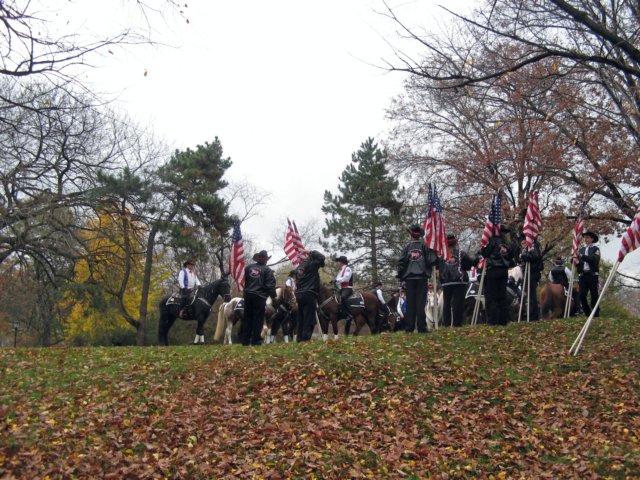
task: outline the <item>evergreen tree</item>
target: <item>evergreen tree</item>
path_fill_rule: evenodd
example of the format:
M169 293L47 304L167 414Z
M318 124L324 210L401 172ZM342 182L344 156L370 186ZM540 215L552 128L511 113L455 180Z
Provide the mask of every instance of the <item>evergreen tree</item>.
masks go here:
M391 177L386 165L387 161L387 153L379 148L374 139L370 137L360 146L360 150L352 154L351 162L342 173L337 196L326 190L322 210L327 216L325 222L323 247L347 256L363 277L359 280L375 281L391 278L397 252L394 238L402 222L401 213L402 203L398 199L398 181Z

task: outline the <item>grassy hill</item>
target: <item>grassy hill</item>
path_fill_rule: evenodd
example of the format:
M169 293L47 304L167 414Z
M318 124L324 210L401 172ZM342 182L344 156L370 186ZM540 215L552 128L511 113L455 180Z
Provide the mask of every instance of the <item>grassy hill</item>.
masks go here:
M251 348L236 346L44 349L0 349L0 477L22 478L450 478L640 478L640 323L623 312L595 320L578 357L566 355L585 318L494 327L442 329L427 335L388 334L305 344L280 344Z

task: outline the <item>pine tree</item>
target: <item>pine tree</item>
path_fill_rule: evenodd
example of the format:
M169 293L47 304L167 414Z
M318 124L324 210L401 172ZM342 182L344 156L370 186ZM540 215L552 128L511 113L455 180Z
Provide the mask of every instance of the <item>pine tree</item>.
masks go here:
M400 227L402 203L398 199L398 181L392 178L386 166L387 160L387 153L379 148L377 143L370 137L360 146L360 150L352 154L351 162L342 173L337 196L326 190L322 210L327 216L323 230L324 237L330 237L323 242L323 247L347 256L362 276L361 280L370 280L374 283L382 278L391 278L396 253L394 237Z

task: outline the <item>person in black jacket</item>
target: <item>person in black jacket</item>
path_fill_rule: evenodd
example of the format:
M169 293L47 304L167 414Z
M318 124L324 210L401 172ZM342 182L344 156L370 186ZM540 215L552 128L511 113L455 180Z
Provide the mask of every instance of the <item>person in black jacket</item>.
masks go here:
M435 252L426 246L423 240L424 230L418 225L412 225L408 230L412 240L405 246L400 255L397 266L397 277L405 283L406 291L406 302L405 331L411 334L416 326L419 333L427 333L427 328L425 307L428 289L428 281L431 276L433 266L436 264L437 258Z
M579 274L579 294L582 307L585 315L589 316L592 310L597 302L599 294L599 274L600 252L598 247L593 244L598 242L598 235L591 231L587 231L583 235L585 246L580 248L578 257L577 270ZM591 304L589 306L588 295L590 295ZM593 316L599 316L599 310Z
M450 251L450 258L446 261L439 259L438 267L440 274L440 280L443 290L443 325L459 327L462 325L464 313L464 301L469 279L467 271L478 264L478 259L473 259L465 252L458 247L458 242L456 236L452 234L447 234L447 240Z
M296 298L298 305L298 342L308 341L311 339L316 320L317 300L320 288L320 280L319 269L325 266L325 256L314 250L308 254L306 258L296 269L296 281L297 285Z
M523 236L521 240L521 253L520 257L522 270L524 275L525 270L525 266L528 262L530 271L527 295L528 299L529 314L528 318L532 321L538 321L540 316L537 294L537 289L544 267L543 259L540 246L537 240L534 241L532 247L527 248L526 241Z
M485 260L485 266L486 270L484 284L484 292L487 320L490 325L506 325L509 321L511 316L507 300L507 295L508 269L515 266L515 257L513 248L506 237L511 230L503 226L499 234L490 238L487 244L481 250L481 254Z
M244 318L242 322L240 334L242 345L258 345L262 344L261 333L263 327L267 297L276 298L276 282L274 274L272 270L265 265L270 257L264 249L252 257L255 263L248 265L245 269L244 301L245 305Z

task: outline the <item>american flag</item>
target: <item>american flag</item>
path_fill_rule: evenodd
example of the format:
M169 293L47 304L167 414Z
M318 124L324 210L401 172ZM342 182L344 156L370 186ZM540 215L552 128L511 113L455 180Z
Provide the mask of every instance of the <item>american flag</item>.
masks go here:
M436 187L429 184L428 191L428 209L424 223L424 229L426 233L426 246L435 251L438 256L446 260L449 258L449 252L445 224L442 214L442 207L438 195Z
M285 241L284 249L285 253L290 259L294 266L298 266L302 260L304 249L296 224L288 219L287 218L288 226Z
M523 230L525 238L526 246L530 248L532 247L539 234L542 223L538 202L538 192L529 192L529 200L524 223Z
M498 191L493 197L490 211L484 226L481 239L481 247L487 246L490 238L500 233L501 213L501 205L502 201L501 196L501 191Z
M573 232L571 255L573 263L577 265L578 261L579 249L584 229L584 217L585 213L583 208L579 214L578 218L574 227Z
M627 254L636 249L640 246L640 210L638 208L630 226L622 237L622 241L618 256L618 261L621 262Z
M240 226L240 221L235 221L233 227L233 231L231 239L232 243L229 262L230 264L230 271L236 283L238 290L242 292L244 285L244 273L245 267L244 248Z

